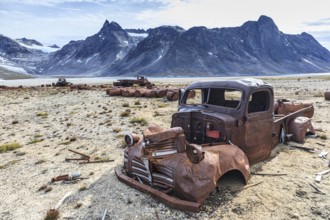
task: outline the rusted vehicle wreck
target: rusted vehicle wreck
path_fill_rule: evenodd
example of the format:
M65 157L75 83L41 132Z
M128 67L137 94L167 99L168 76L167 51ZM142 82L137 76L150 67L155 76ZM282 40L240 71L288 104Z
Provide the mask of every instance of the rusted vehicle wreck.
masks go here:
M244 79L233 81L213 81L192 83L186 89L181 91L178 112L172 115L171 129L165 130L154 124L149 125L141 135L133 133L125 136L126 148L124 154L124 167L116 167L116 174L119 180L141 191L148 193L171 207L182 210L198 212L207 197L216 188L220 178L229 172L239 172L247 183L249 179L250 171L249 166L269 158L272 149L281 142L286 142L289 137L299 136L301 132L313 131L310 120L314 112L312 104L308 103L295 103L284 100L275 101L273 87L261 80L253 79ZM196 93L193 97L188 95L192 92Z

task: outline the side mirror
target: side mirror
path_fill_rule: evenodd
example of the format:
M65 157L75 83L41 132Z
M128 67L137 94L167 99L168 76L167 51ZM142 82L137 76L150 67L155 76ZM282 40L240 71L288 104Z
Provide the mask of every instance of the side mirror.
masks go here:
M179 95L178 104L180 107L181 101L185 92L185 89L181 88L180 90L179 88Z
M179 89L179 105L183 97L185 90L186 89Z

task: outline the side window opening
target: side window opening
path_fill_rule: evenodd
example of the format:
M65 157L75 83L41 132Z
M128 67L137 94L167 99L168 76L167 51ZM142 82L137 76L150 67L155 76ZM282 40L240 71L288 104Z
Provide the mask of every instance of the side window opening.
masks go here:
M215 88L211 88L209 97L208 104L220 106L228 108L238 108L242 98L242 93L240 90L230 89Z
M201 89L193 89L188 91L187 90L185 104L192 105L199 105L203 104L206 100L207 96L207 92L206 92Z
M267 91L259 91L254 93L249 97L248 112L249 113L268 111L269 107L269 95Z

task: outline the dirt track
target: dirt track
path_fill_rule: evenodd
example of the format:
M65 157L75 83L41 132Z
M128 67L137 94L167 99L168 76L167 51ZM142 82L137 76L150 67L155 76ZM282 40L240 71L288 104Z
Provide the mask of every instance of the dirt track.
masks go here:
M195 219L329 219L330 213L330 175L325 176L320 183L314 183L315 173L328 169L326 162L317 156L322 149L330 151L330 101L324 101L323 92L330 89L330 82L328 78L312 78L299 79L265 79L274 86L276 98L283 98L313 102L315 110L313 121L314 127L323 130L317 132L317 137L307 138L304 146L319 149L314 154L287 146L278 146L269 160L256 165L251 169L255 172L285 174L280 176L262 176L252 175L247 188L242 190L243 185L233 176L223 180L220 192L214 192L205 203L200 213L189 213L171 209L147 195L139 192L119 182L114 175L114 168L123 163L122 136L128 131L141 132L145 126L129 122L134 117L142 117L149 123L157 123L164 127L170 127L171 114L177 110L177 102L167 102L162 99L108 97L103 89L81 91L65 89L45 88L33 88L17 90L0 90L0 145L17 142L23 146L15 151L0 154L0 219L42 219L48 209L52 208L68 192L72 193L60 208L60 219L100 219L106 207L108 211L107 219L158 219ZM37 190L52 179L50 178L77 171L84 177L88 178L72 184L55 183L48 186L49 192ZM114 162L86 164L78 164L78 162L65 162L65 158L79 156L67 150L72 149L89 155L98 160L110 159ZM318 187L325 195L315 192L310 183ZM127 108L131 114L127 117L120 116Z

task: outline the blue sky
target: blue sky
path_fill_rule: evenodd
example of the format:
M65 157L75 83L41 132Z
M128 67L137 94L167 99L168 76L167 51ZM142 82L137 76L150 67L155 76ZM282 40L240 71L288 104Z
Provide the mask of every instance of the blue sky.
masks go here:
M272 18L282 32L289 34L298 34L305 32L312 34L321 44L330 50L330 13L328 0L209 0L88 0L0 0L0 34L13 38L19 38L23 37L35 39L46 45L55 44L62 46L66 44L71 40L80 40L96 33L102 26L105 20L115 21L125 28L150 28L162 25L177 25L187 29L193 26L205 26L209 28L220 27L230 27L239 26L249 20L257 20L260 15L266 15Z

